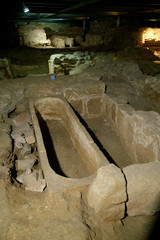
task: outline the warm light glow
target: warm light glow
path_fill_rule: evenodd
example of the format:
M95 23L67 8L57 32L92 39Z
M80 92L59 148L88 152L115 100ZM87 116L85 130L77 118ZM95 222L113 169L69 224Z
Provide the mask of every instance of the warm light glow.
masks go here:
M115 16L127 14L127 12L120 12L112 11L108 11L104 13L107 15Z
M154 42L160 41L160 28L146 28L143 33L142 36L142 41L144 44L147 40L147 42L150 41L156 41Z

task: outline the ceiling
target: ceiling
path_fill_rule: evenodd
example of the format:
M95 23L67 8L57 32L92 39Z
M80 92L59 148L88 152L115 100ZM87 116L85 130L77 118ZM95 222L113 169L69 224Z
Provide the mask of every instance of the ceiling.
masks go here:
M160 14L160 0L147 0L144 2L138 2L131 0L37 0L28 0L24 1L20 0L16 0L12 1L5 1L6 4L1 6L1 10L6 13L4 18L13 21L17 21L17 20L21 21L25 20L29 21L33 20L38 21L66 20L80 19L87 18L96 18L103 17L111 15L122 15L136 17L159 18ZM24 13L24 9L25 7L29 8L29 12Z

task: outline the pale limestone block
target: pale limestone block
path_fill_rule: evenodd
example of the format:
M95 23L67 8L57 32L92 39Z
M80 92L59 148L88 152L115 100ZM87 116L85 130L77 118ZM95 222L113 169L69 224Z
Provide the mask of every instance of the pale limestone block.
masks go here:
M25 134L25 132L29 130L30 128L31 130L31 128L28 122L24 122L23 124L14 128L14 130L13 130L11 135L13 139L15 139L17 135L21 135Z
M21 154L23 155L27 155L31 153L31 146L30 145L26 143L27 144L24 144L23 148L21 150Z
M65 40L65 44L68 45L70 46L68 47L73 47L74 43L74 38L72 38L66 37Z
M25 175L27 175L31 173L31 169L27 169L27 170L23 172L23 173L18 175L16 178L16 179L19 183L23 183L23 179Z
M44 180L43 177L42 171L40 168L39 170L35 170L31 173L27 175L24 176L23 181L24 186L25 184L25 189L27 190L39 192L42 192L46 186L45 178Z
M129 216L144 215L152 215L156 213L160 208L160 162L149 162L151 163L137 164L131 165L124 168L123 171L125 175L127 183L127 192L128 196L127 209L127 213Z
M20 126L25 122L27 122L31 124L32 123L30 115L28 112L23 112L19 114L11 120L14 122L15 126Z
M35 143L35 138L34 134L33 129L28 129L25 133L25 139L28 144L32 144Z
M37 160L37 156L33 154L27 154L29 155L25 155L24 158L25 160L30 159L32 159L36 161Z
M17 171L29 169L33 169L31 168L33 167L36 160L32 159L29 159L25 160L16 160L16 167Z
M18 149L22 149L24 144L26 143L25 138L19 134L15 135L14 136L14 141L15 145Z
M105 220L110 221L123 218L125 213L125 202L127 198L126 191L126 184L125 179L123 174L119 168L112 164L101 167L98 171L97 175L93 182L90 186L88 192L88 196L87 198L89 207L91 207L98 216Z

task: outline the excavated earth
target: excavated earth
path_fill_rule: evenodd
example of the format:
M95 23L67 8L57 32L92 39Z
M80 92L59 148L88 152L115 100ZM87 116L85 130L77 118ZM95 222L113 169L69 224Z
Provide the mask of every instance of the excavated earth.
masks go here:
M136 109L147 110L146 106L155 111L160 112L157 103L157 99L160 95L160 81L159 77L145 76L135 64L135 61L129 61L121 58L115 61L106 55L105 60L100 57L97 61L96 65L75 76L59 76L55 80L51 80L50 75L36 76L29 76L22 78L0 80L0 164L0 239L5 240L40 240L52 239L57 240L90 240L104 240L108 239L113 240L146 240L159 238L157 234L159 219L159 214L152 216L139 216L133 217L125 216L124 219L111 222L100 221L94 218L91 213L86 210L85 200L86 192L82 190L61 192L55 194L47 192L47 187L40 193L25 190L22 184L19 184L16 179L15 161L18 154L15 149L14 143L10 136L13 129L11 120L17 115L23 112L29 112L29 101L41 97L58 95L65 85L71 87L77 80L79 89L85 89L85 79L89 79L91 84L100 81L106 85L106 93L115 100L120 103L128 103ZM122 168L131 164L131 160L121 144L119 137L115 133L105 118L101 116L96 118L83 118L85 126L101 150L109 160L111 162ZM58 132L59 124L52 126L53 134L53 139L56 141L55 146L61 157L68 176L72 168L66 163L69 157L72 164L72 156L77 154L73 152L62 152L58 149L60 144L64 146L64 151L70 147L70 140L65 132L61 128ZM83 166L78 166L77 170L83 177ZM33 147L33 151L37 153L36 142ZM156 93L157 98L153 100L153 93ZM35 169L39 167L39 163L36 163ZM153 102L149 101L152 97Z

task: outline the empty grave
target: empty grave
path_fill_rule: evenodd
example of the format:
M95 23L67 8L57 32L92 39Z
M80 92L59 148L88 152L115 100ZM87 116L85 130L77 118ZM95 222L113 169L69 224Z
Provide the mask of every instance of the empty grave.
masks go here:
M136 112L132 107L127 104L118 104L105 94L102 94L100 101L102 102L101 114L97 117L86 116L82 118L77 111L73 112L72 106L68 104L66 100L62 98L45 98L37 100L31 107L32 118L35 128L35 132L37 132L36 128L40 127L38 131L37 141L42 168L48 187L48 191L54 192L69 189L75 189L78 187L85 187L90 184L93 185L98 173L103 166L108 166L112 164L117 168L124 169L124 172L129 172L128 167L134 165L137 170L138 163L142 163L143 170L143 163L155 162L159 161L159 148L158 144L159 132L154 124L151 128L152 123L148 122L145 113L141 112ZM111 219L116 219L116 216L123 217L124 213L123 203L117 216L117 210L113 211ZM150 112L148 118L154 122L159 118L158 113ZM132 196L132 186L130 191L127 186L123 188L126 193L131 192ZM152 214L158 210L148 210L147 214ZM157 203L155 206L153 198L152 209L157 208ZM146 210L145 207L139 214L145 214ZM156 167L152 167L153 171L159 168L159 163ZM129 180L121 173L124 181ZM128 212L134 215L134 211L128 209ZM128 205L132 207L132 197ZM137 216L140 209L135 210ZM35 119L39 124L35 125ZM144 171L148 171L148 168L144 168ZM137 206L139 200L136 199ZM124 201L128 202L127 197ZM154 133L157 134L155 139ZM117 176L112 177L116 179Z

